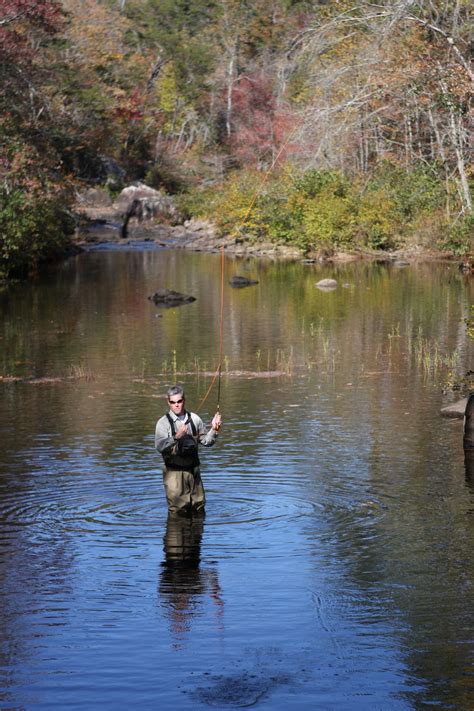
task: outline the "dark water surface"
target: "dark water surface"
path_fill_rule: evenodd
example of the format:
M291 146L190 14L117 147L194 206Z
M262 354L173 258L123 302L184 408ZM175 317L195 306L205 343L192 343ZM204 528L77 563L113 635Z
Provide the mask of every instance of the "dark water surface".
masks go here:
M216 405L217 385L201 406L219 355L220 255L167 250L87 253L54 269L35 283L15 285L0 296L0 425L2 452L0 461L1 709L178 709L255 707L275 710L474 709L474 481L462 451L462 421L441 419L438 411L453 398L442 393L450 372L465 373L471 362L464 321L472 300L472 286L449 264L396 266L356 264L335 267L228 260L225 272L259 279L257 287L225 291L221 407L225 423L217 446L202 455L208 506L205 520L168 521L153 433L156 420L164 411L165 388L177 380L187 388L188 404L209 422ZM196 295L196 303L160 311L146 297L162 286ZM314 282L332 276L340 283L334 292L320 292Z

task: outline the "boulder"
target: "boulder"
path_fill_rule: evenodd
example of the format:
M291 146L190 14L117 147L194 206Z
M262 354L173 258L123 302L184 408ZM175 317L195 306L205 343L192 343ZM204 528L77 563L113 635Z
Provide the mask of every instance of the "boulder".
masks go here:
M157 199L163 196L161 192L150 187L140 182L134 184L123 189L115 200L114 205L114 209L125 211L134 199L146 198Z
M319 289L324 290L332 290L336 288L338 284L336 280L328 278L326 278L316 283L316 287Z
M253 280L246 277L235 275L229 281L230 285L235 288L241 288L260 283L256 280Z
M180 221L181 217L175 205L172 197L164 193L153 191L154 195L135 197L125 207L124 219L122 227L122 238L126 240L128 233L128 224L131 219L135 218L140 222L157 218L169 224L174 224ZM125 193L129 188L121 192Z
M165 289L158 289L154 294L147 297L157 305L162 306L176 306L188 303L195 302L196 297L189 295L182 294L173 290Z
M464 417L468 400L466 397L456 402L441 409L440 414L445 417L462 419Z

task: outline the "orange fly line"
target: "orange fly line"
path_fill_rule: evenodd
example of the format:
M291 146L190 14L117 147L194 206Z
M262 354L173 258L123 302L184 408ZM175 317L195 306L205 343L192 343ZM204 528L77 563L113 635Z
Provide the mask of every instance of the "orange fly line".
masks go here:
M219 360L217 369L205 394L200 403L199 409L207 399L217 378L218 381L217 410L219 413L220 407L220 399L221 379L223 351L223 323L224 301L224 244L221 245L221 283L220 306L220 326L219 330L220 336L219 341ZM300 126L304 117L299 121L292 130L274 158L270 166L265 173L259 186L256 190L240 226L241 229L248 220L251 212L266 183L281 155L286 148Z
M224 253L224 244L221 247L221 273L220 306L219 350L219 360L218 367L204 396L200 402L199 409L201 407L208 397L212 389L217 378L218 378L217 410L219 413L220 407L220 390L222 365L223 343L223 324L224 302L224 274L225 270Z

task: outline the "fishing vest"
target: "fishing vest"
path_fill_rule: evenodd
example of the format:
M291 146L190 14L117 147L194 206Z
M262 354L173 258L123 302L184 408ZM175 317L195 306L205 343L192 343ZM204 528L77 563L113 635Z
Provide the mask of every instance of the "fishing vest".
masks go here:
M163 458L167 469L191 471L200 464L198 453L198 435L196 427L190 413L185 411L186 417L183 424L191 424L192 435L187 434L178 440L173 448L175 452L168 450L162 453ZM174 438L176 433L175 422L172 418L169 413L165 413L171 428L172 435Z

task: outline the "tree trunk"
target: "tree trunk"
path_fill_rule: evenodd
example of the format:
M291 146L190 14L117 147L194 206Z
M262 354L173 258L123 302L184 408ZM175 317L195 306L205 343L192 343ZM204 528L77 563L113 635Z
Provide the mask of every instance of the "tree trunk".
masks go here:
M462 137L459 122L456 118L452 105L450 105L450 122L452 139L455 151L460 184L464 210L466 212L472 212L473 207L468 180L465 167L465 163L462 148Z
M462 123L460 113L455 111L455 107L445 82L441 79L440 86L443 94L445 98L449 113L449 125L451 142L456 156L456 165L459 178L460 188L460 194L463 208L463 212L472 212L473 207L469 184L467 176L463 151L463 146Z
M226 116L226 133L228 138L231 136L232 128L231 122L232 118L232 110L233 106L232 97L236 60L236 45L231 50L227 71L227 93Z

